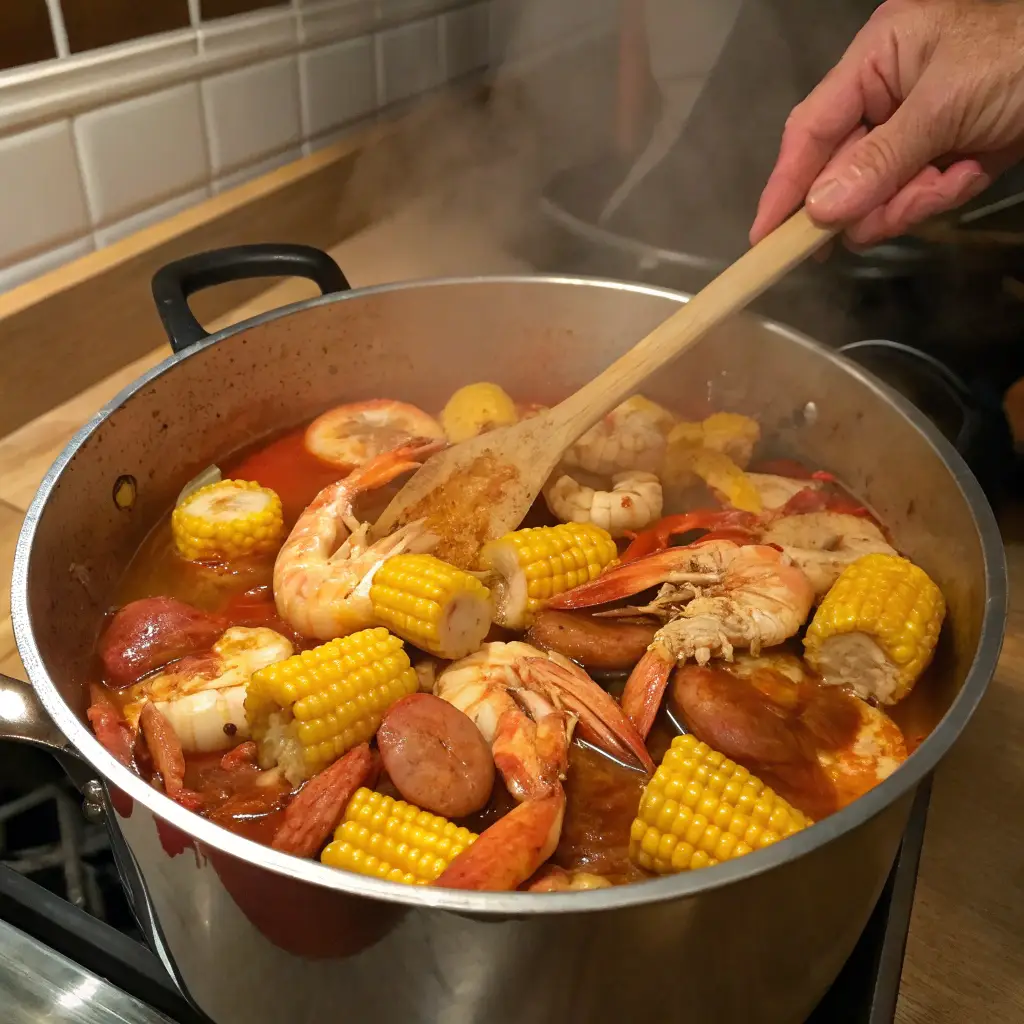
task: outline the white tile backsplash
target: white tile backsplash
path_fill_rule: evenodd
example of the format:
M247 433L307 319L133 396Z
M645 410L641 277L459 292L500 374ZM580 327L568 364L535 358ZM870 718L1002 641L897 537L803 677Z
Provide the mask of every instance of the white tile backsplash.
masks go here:
M296 147L275 155L270 158L248 166L216 180L212 183L212 192L216 195L276 169L303 156L302 147Z
M454 0L375 0L378 20L385 23L391 23L425 17L451 6ZM548 0L548 2L564 2L564 0Z
M203 126L200 94L197 84L189 84L98 109L75 119L75 132L82 164L82 171L93 224L103 226L206 183L210 176Z
M109 245L222 192L414 106L421 94L489 63L490 10L499 0L295 0L289 5L202 24L197 0L189 0L192 28L0 74L0 292L105 245ZM513 8L563 0L500 0ZM23 125L42 122L43 127L18 131Z
M441 24L445 74L448 79L459 77L484 67L489 63L489 4L477 3L442 15Z
M375 49L370 38L363 37L312 50L299 56L300 76L304 118L303 131L307 138L321 134L368 113L376 107Z
M0 267L47 248L51 248L88 232L89 222L69 121L63 121L0 139Z
M300 0L299 15L302 36L306 44L314 44L341 37L361 35L375 28L376 17L375 0Z
M207 185L142 211L123 220L97 230L94 234L97 247L101 248L146 228L193 206L209 197L210 189Z
M219 176L300 143L302 135L297 58L289 56L214 77L203 82L202 87L213 174Z
M383 103L388 104L408 98L433 88L441 83L443 75L440 50L440 21L435 17L380 32L377 37L377 58L383 70Z
M0 294L92 252L94 248L93 238L89 236L47 251L39 256L19 262L0 270Z
M204 54L215 54L245 47L264 47L297 43L299 34L299 19L293 10L273 8L237 16L218 19L214 21L202 23L198 35L200 48Z
M372 114L357 121L351 122L342 127L311 138L304 143L303 150L304 155L309 155L328 146L332 145L373 126L378 121L377 114Z

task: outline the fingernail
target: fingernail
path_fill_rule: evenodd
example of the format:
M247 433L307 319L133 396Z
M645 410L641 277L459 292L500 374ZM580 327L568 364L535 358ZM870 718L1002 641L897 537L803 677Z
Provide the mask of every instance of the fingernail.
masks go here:
M815 185L808 195L806 202L812 213L827 213L829 208L841 202L849 192L849 185L840 179L833 178Z
M961 197L963 202L972 199L985 190L989 183L988 176L981 172L976 172L966 175L961 185Z

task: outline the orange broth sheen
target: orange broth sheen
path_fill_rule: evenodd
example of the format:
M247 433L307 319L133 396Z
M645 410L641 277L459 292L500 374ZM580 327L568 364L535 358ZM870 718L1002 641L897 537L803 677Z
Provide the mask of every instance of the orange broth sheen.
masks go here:
M274 557L268 556L226 569L188 562L179 557L172 542L169 511L154 527L127 568L118 591L118 606L143 597L169 596L224 618L226 625L267 625L294 639L298 648L317 646L315 642L296 637L277 616L271 588ZM552 862L568 870L589 870L621 883L646 877L627 857L629 830L643 789L644 777L584 745L572 744L566 782L567 806L563 833ZM281 821L288 792L255 784L259 773L253 768L222 769L219 755L187 755L185 785L207 797L206 816L237 833L269 845ZM289 530L303 510L321 489L345 474L308 453L303 442L305 426L258 444L222 465L223 478L252 480L275 491L281 498L286 526ZM911 752L940 717L934 701L916 696L929 689L925 679L916 688L913 696L891 714L904 731ZM499 778L487 807L459 823L480 832L510 809L513 802ZM663 711L646 744L657 763L677 731ZM369 496L356 509L358 517L371 521L382 511L401 485L401 480ZM556 522L542 500L537 501L522 526L552 525ZM792 476L810 475L806 468L789 460L779 460L771 467ZM144 749L138 753L136 766L144 778L152 778L152 766ZM686 507L707 506L713 498L701 487ZM495 629L487 639L514 639L515 635ZM399 796L383 775L377 788ZM109 690L117 704L123 701L117 690ZM608 688L617 695L622 680ZM680 510L666 507L665 514Z

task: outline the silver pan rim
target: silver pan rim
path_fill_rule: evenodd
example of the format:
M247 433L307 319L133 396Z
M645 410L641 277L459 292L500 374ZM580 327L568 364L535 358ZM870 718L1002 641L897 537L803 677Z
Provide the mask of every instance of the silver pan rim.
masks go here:
M918 785L949 750L973 714L995 672L1005 629L1008 583L1005 553L995 516L979 484L960 455L932 423L909 402L848 359L824 349L825 356L841 364L846 372L898 410L939 454L971 509L982 546L986 585L985 606L977 652L959 694L926 740L893 775L843 810L779 844L714 867L614 888L574 893L470 892L385 882L283 854L232 833L177 805L111 756L61 696L45 668L34 638L28 602L28 576L35 533L49 498L67 465L106 419L134 395L200 351L238 333L305 309L394 291L493 284L598 287L684 302L690 297L678 291L597 277L553 275L484 275L399 282L342 292L288 305L233 325L164 360L124 389L78 431L47 472L29 508L17 545L12 585L12 619L19 652L37 696L70 746L111 784L201 844L286 877L351 895L414 907L438 909L481 917L524 917L619 910L687 898L739 882L800 859L871 820ZM758 318L762 324L800 347L823 351L815 341L775 321Z

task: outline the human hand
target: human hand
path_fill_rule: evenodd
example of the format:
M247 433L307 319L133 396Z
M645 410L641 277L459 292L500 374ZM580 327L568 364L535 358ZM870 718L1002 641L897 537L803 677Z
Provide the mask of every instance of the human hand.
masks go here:
M887 0L866 23L837 65L788 118L775 167L762 195L749 239L755 244L805 201L812 218L824 225L842 225L849 242L860 247L903 233L914 224L965 203L985 189L1001 173L1024 156L1024 0Z

